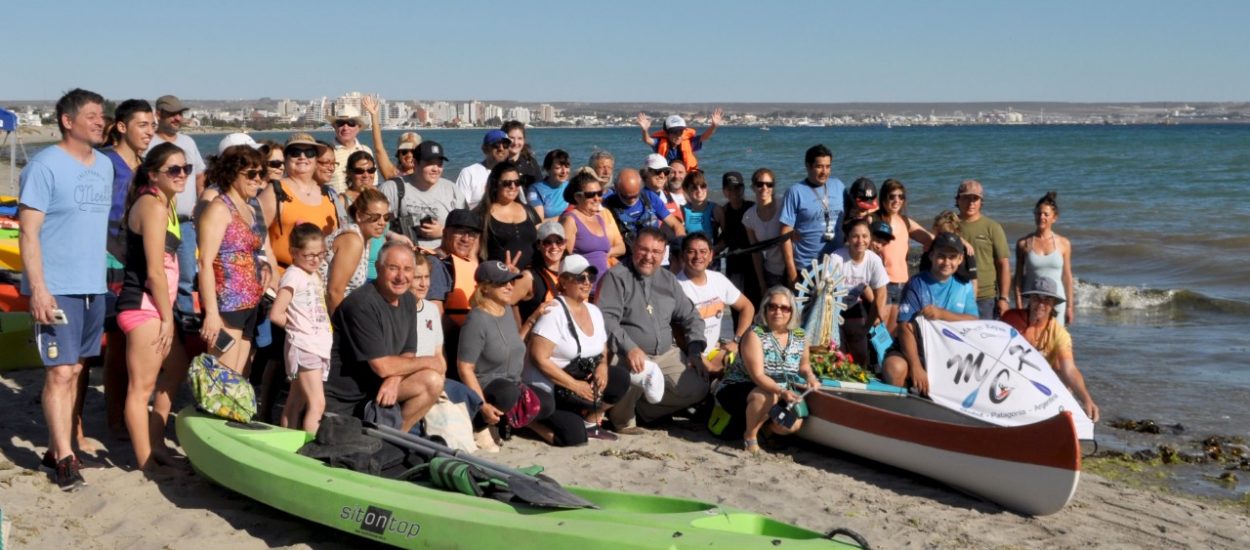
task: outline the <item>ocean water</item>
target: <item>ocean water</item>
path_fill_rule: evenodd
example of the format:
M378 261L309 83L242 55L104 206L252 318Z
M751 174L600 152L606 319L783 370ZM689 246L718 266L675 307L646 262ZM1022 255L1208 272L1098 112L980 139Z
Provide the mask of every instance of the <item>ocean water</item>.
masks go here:
M861 175L880 183L889 176L902 180L908 188L909 214L926 226L940 210L954 208L954 193L962 178L976 178L986 186L985 214L1003 223L1010 244L1033 229L1032 206L1046 191L1057 190L1061 214L1055 231L1072 239L1079 306L1072 331L1077 361L1105 417L1151 418L1167 424L1181 423L1189 435L1215 433L1250 436L1250 201L1250 126L1024 126L904 128L721 128L706 145L699 160L717 190L721 173L735 169L747 175L760 166L774 169L782 188L804 177L803 154L812 144L823 143L834 151L833 174L848 184ZM636 128L597 129L531 129L527 138L540 161L547 150L563 147L580 166L599 148L614 153L618 166L640 166L647 152ZM444 144L450 158L444 177L454 180L459 169L480 159L481 130L424 130L421 135ZM1112 443L1124 436L1111 428L1098 427L1098 438ZM202 151L215 151L219 136L198 136ZM400 132L385 131L386 144L392 148ZM256 135L282 140L286 133ZM330 140L330 132L316 132L319 138Z

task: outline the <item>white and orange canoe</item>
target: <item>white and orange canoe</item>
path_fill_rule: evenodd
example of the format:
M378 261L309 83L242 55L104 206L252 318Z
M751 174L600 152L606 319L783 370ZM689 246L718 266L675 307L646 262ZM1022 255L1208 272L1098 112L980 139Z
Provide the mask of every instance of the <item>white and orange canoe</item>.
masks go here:
M943 407L926 399L903 394L847 389L825 388L806 397L810 413L798 435L810 441L923 475L1020 513L1039 516L1058 512L1073 498L1080 476L1081 454L1076 425L1070 411L1033 424L1011 427L997 426Z

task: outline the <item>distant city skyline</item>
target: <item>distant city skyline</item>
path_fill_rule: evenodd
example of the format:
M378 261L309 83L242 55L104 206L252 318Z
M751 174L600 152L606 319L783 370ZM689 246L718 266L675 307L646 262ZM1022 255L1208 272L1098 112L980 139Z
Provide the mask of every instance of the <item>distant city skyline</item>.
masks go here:
M569 1L499 4L308 4L228 2L183 4L145 0L125 6L81 0L54 3L22 2L4 7L10 51L21 52L4 62L0 100L46 100L76 86L91 89L111 98L152 97L166 93L194 99L309 98L355 90L400 99L474 98L531 102L781 103L1066 101L1071 102L1234 102L1250 100L1250 35L1242 28L1250 16L1250 3L1225 0L1188 4L1168 2L1005 2L985 0L945 3L906 0L887 4L803 1L768 4L741 1L681 3L657 8L651 3L584 4Z

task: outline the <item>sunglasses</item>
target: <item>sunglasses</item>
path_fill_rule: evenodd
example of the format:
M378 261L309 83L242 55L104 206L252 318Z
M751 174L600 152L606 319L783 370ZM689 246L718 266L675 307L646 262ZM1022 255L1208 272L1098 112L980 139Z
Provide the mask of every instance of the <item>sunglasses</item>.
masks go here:
M358 122L353 119L349 119L345 120L341 120L335 121L334 125L336 128L343 126L355 127L359 126Z
M549 238L541 242L541 245L545 247L554 246L564 246L566 241L564 239L556 238Z
M323 259L327 256L327 252L324 251L316 253L310 253L302 251L299 251L299 253L302 257L317 260Z
M563 275L568 277L573 280L581 284L590 284L593 280L593 276L589 269L579 274L571 274L565 273Z
M775 186L775 182L771 181L754 181L753 184L756 187L763 187L772 188Z
M792 310L791 306L783 304L769 303L766 306L766 310L771 311L776 311L784 313L790 313Z
M264 174L262 169L250 169L248 170L244 170L239 172L239 174L250 180L255 179Z
M296 158L302 157L311 159L318 157L318 152L316 147L310 147L292 147L288 148L284 151L285 157Z
M384 214L370 213L366 213L361 218L362 223L375 223L378 221L390 222L393 218L393 214L389 213Z
M887 196L887 200L905 200L906 198L905 194L901 193L892 193Z
M160 171L160 173L164 173L171 177L180 177L184 175L189 177L191 174L193 169L193 165L189 164L177 165L170 166L164 170Z
M284 160L267 160L267 167L275 169L280 169L284 167Z
M401 150L397 151L396 156L407 156L415 154L413 149L404 149L406 150Z
M518 187L522 184L521 179L512 179L510 180L499 180L498 183L501 188Z
M577 194L584 199L602 198L603 192L601 189L600 191L586 192L578 192Z
M363 168L353 168L352 173L356 175L361 175L366 173L372 175L377 172L377 168L375 167L365 169Z
M698 189L705 190L709 187L705 184L695 184L690 186L693 189Z

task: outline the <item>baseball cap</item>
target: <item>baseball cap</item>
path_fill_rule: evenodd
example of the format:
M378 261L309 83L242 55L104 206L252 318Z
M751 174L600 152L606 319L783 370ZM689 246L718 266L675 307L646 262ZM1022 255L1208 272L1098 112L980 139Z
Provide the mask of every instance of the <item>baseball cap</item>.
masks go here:
M886 241L893 241L895 237L892 232L892 227L888 222L882 221L875 221L870 226L870 232L872 236L880 238Z
M475 282L482 283L503 284L523 277L519 272L510 271L504 263L496 260L481 263L476 270L474 278Z
M543 241L553 235L558 236L562 239L566 239L566 235L563 226L559 222L553 221L547 221L540 225L537 230L537 236L539 241Z
M219 155L223 154L229 148L234 146L245 145L258 150L260 146L250 135L243 133L233 133L226 136L219 142L218 151Z
M495 129L486 133L483 139L483 145L493 145L501 142L505 142L511 146L511 140L506 133L499 129Z
M677 115L672 115L667 117L665 121L664 127L666 130L677 129L686 127L686 123L684 119Z
M190 109L184 105L179 98L173 95L163 95L157 99L155 105L158 111L161 111L169 113L179 113Z
M962 255L966 252L962 239L956 234L948 232L942 232L935 237L932 246L932 250L936 250L939 248L947 248L955 251Z
M736 171L725 172L722 178L722 188L735 187L740 187L745 186L744 180L742 174Z
M417 161L425 161L438 160L447 161L448 159L444 154L443 147L438 142L432 141L423 141L415 147L415 157Z
M1056 299L1058 304L1067 301L1058 291L1058 285L1055 280L1049 277L1039 275L1034 277L1028 286L1027 290L1020 293L1024 296L1033 295L1038 295L1050 297Z
M577 254L573 254L565 257L561 263L560 274L579 275L589 269L597 274L597 270L584 256Z
M483 223L481 217L476 213L468 209L457 209L451 211L448 215L445 224L446 227L461 227L481 232Z
M973 195L979 197L983 197L983 187L978 181L969 179L970 180L964 180L960 185L957 192L957 197L965 195Z
M665 157L654 153L647 156L645 162L645 168L657 171L662 170L669 170L669 164Z

